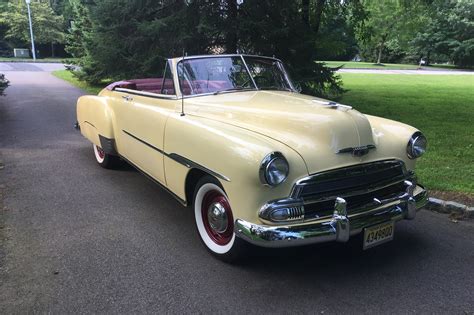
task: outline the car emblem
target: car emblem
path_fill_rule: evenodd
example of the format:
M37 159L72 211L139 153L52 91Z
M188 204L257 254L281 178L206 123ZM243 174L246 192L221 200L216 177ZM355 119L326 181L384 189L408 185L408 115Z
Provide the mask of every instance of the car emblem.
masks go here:
M352 147L341 149L338 152L337 150L337 154L342 153L353 153L351 154L355 157L360 157L365 155L368 154L371 149L375 149L376 148L375 145L364 145L366 146Z

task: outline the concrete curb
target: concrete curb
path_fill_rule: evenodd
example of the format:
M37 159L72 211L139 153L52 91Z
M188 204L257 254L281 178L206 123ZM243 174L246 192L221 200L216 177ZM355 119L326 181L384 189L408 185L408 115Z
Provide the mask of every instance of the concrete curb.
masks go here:
M469 206L452 201L447 201L435 198L430 197L428 202L425 208L436 212L450 214L455 216L459 218L463 218L474 219L474 207L469 207Z

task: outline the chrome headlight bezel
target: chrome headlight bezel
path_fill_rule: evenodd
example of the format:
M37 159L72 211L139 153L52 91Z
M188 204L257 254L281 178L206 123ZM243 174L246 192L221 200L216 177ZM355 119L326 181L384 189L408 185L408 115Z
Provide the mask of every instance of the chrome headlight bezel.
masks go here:
M427 144L427 140L425 136L419 131L416 131L411 137L407 145L407 154L410 159L415 159L420 157L426 152Z
M289 173L289 166L288 162L281 152L273 152L264 157L260 165L259 172L259 177L262 184L274 187L279 185L284 182L287 178ZM271 173L276 171L279 171L280 174L275 179L275 175Z

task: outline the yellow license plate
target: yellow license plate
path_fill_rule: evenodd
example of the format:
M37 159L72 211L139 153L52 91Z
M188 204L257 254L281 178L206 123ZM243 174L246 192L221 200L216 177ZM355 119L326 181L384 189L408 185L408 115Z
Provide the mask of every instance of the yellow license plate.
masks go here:
M367 249L381 244L392 240L394 235L394 225L393 221L388 223L385 223L375 226L364 229L363 249Z

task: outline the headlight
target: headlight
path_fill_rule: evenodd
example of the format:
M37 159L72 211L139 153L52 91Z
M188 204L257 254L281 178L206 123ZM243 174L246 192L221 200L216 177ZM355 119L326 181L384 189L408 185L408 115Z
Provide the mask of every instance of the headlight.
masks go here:
M283 155L279 152L272 152L265 157L262 161L260 166L259 173L260 180L263 184L267 185L274 186L278 185L285 181L288 175L289 171L289 166L287 161Z
M408 156L410 159L414 159L419 157L425 153L427 145L427 140L425 136L420 132L415 132L412 136L408 143L407 148L407 152Z

